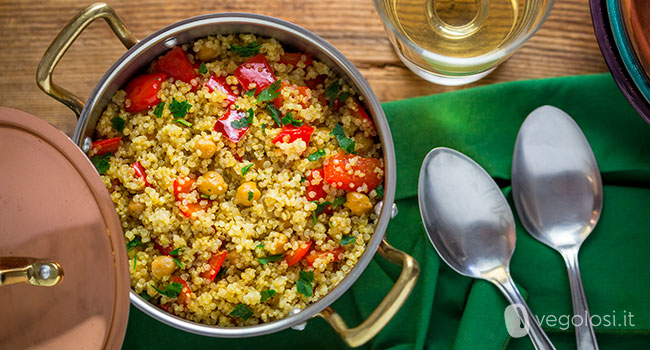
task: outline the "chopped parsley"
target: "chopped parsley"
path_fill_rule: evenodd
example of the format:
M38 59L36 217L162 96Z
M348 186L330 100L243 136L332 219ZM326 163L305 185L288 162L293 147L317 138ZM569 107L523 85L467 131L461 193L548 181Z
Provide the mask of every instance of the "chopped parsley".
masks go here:
M261 47L262 46L256 42L258 41L255 41L245 46L235 45L237 44L231 44L230 48L241 57L248 57L253 56L258 54Z
M165 105L165 103L164 102L160 102L156 107L153 112L153 113L157 118L161 118Z
M173 261L178 265L180 269L183 269L184 268L182 263L176 258L173 258Z
M326 151L323 149L316 151L311 154L307 157L308 160L313 162L318 160L322 157L326 155Z
M315 211L313 211L312 214L313 224L316 225L318 223L317 216Z
M314 211L317 215L322 214L327 206L332 204L331 202L327 201L321 202L323 203L318 203L318 201L314 201L312 202L317 203L317 207Z
M325 88L324 97L328 99L329 101L329 107L333 107L335 101L338 95L340 87L339 81L337 79L335 82Z
M138 257L137 252L134 256L133 269L134 270L135 270L137 263L137 259Z
M267 104L267 108L271 114L272 117L278 127L282 127L282 123L280 119L281 113L275 106L269 104L268 106Z
M151 298L147 292L146 291L142 291L139 295L144 299L147 301L149 301Z
M258 258L258 260L262 265L266 265L269 262L276 262L282 260L283 256L283 254L278 254L276 255L271 255L266 257L260 258Z
M141 241L140 237L136 237L131 241L127 242L126 246L127 248L127 252L129 252L135 248L139 246L144 246L144 245Z
M106 153L106 154L99 156L95 156L90 159L92 163L96 168L99 174L104 175L110 169L110 165L108 160L110 159L111 153Z
M189 122L184 119L178 118L180 119L175 119L175 123L176 122L187 127L192 127L192 123Z
M281 84L280 80L276 80L276 81L266 88L261 91L257 98L257 103L264 101L271 101L278 97L280 94L280 84Z
M169 107L170 110L174 116L174 117L179 118L184 118L192 106L191 104L186 101L180 102L178 101L174 98Z
M306 181L306 177L305 176L301 176L300 183L304 183Z
M342 92L338 97L339 101L343 103L349 98L350 94L350 92Z
M252 200L254 196L254 192L252 191L248 191L248 201L251 201Z
M307 271L300 271L299 276L300 276L296 283L297 291L307 297L313 296L313 289L312 284L314 275L313 271L305 272Z
M336 207L337 206L342 205L346 203L346 197L342 196L340 196L336 198L332 204L332 205Z
M202 74L206 74L208 71L206 66L204 62L202 62L198 70L199 73Z
M264 123L262 123L261 126L262 131L264 131L266 127L266 124Z
M224 268L222 268L220 269L215 277L215 279L219 279L224 276L227 272L228 271L228 267Z
M267 289L261 292L261 297L260 302L264 302L272 297L276 294L276 291L272 289Z
M124 128L126 121L126 120L121 118L117 116L112 119L112 124L113 128L119 132L122 132Z
M244 176L254 165L254 163L251 163L241 168L241 175Z
M384 195L384 189L383 185L380 185L375 188L375 189L377 197L381 199Z
M291 124L292 125L298 127L302 126L304 124L302 121L294 119L289 111L286 116L281 119L281 122L285 125Z
M249 90L245 92L245 95L252 97L254 97L257 90L257 88L256 88Z
M236 305L232 312L229 314L232 316L240 318L244 320L244 321L251 317L253 315L253 311L247 306L243 304L239 304L237 305Z
M264 248L264 244L259 244L254 248L257 249L262 249Z
M354 154L355 143L356 142L346 136L343 128L339 122L336 126L330 133L330 135L335 136L338 142L340 147L346 151L346 152Z
M249 127L254 121L254 111L250 108L249 108L245 116L237 120L235 120L231 122L231 126L236 129L243 129Z
M354 236L348 235L343 235L340 242L341 245L345 245L352 244L354 243L356 239Z
M156 291L162 295L166 296L170 298L176 298L181 292L183 288L182 284L176 282L172 282L166 286L165 291L161 290L154 286L152 286Z
M179 247L169 252L169 255L173 256L177 256L181 254L184 250L186 248L182 247Z
M200 197L204 199L210 199L210 196L209 195L201 194Z

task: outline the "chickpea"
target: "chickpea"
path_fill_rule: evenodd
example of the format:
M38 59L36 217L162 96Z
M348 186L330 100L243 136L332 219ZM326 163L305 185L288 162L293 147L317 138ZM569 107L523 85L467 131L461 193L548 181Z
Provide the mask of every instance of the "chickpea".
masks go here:
M127 207L127 210L130 215L134 217L137 217L143 212L145 208L145 204L138 202L137 202L133 199L131 199Z
M199 60L204 61L209 61L217 57L219 53L219 49L218 47L206 46L204 44L196 54L196 56Z
M160 279L166 276L170 276L174 271L176 266L174 260L169 256L158 256L152 261L151 266L151 271L152 275L158 279Z
M355 150L357 154L361 154L369 152L373 148L374 144L373 140L365 135L363 132L359 132L354 135L355 145Z
M214 171L208 171L203 175L198 178L197 183L197 188L200 193L208 196L224 194L228 189L228 185L223 178L218 172Z
M208 159L213 157L217 150L217 146L212 140L207 137L204 137L197 140L195 144L195 147L199 154L199 158Z
M239 187L235 196L235 204L241 204L245 206L252 206L254 201L258 200L261 196L261 193L254 182L243 182Z
M356 192L348 192L346 195L346 202L344 205L351 210L352 213L356 215L361 215L369 210L373 207L371 202L369 198L364 194Z
M274 255L283 253L285 252L284 245L288 242L288 238L285 234L280 234L272 243L267 249L270 253Z

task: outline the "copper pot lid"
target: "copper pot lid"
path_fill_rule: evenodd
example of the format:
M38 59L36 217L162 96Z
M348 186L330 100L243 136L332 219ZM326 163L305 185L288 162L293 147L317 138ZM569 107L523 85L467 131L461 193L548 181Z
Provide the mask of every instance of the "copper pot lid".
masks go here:
M125 334L129 308L129 273L123 233L109 194L93 166L77 146L61 132L43 120L21 111L0 107L0 311L0 344L6 349L120 349Z

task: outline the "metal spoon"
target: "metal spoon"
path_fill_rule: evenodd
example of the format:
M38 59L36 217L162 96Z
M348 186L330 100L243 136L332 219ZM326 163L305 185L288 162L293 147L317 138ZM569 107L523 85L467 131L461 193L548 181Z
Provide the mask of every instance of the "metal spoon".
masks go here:
M418 197L420 211L429 239L440 256L452 269L465 276L487 280L496 285L515 308L519 317L523 322L536 349L555 349L515 286L509 271L509 263L515 247L515 227L512 212L500 189L488 174L475 162L461 153L447 148L435 148L424 159L419 178Z
M515 205L524 226L533 237L558 251L563 257L567 265L572 296L574 315L582 316L582 322L576 322L575 327L578 349L598 349L596 337L590 321L590 316L578 266L578 252L581 245L596 225L602 209L602 184L599 169L592 151L585 137L578 126L569 115L557 108L550 106L542 106L531 113L522 125L516 142L512 168L512 186Z

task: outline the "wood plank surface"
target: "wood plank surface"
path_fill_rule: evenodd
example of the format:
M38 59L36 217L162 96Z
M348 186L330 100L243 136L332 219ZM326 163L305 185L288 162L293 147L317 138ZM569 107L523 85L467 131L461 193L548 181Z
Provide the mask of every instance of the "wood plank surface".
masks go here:
M164 26L188 17L217 12L248 12L274 16L297 24L314 32L329 41L353 62L367 79L381 101L387 101L437 93L499 82L547 77L606 72L607 68L601 56L594 34L587 0L557 0L549 17L539 32L508 60L482 81L466 86L452 87L439 86L424 81L406 69L395 54L385 34L383 26L371 0L240 0L218 1L190 0L179 1L161 0L112 0L110 4L138 39L143 38ZM20 109L45 119L69 135L73 132L76 121L72 112L40 91L35 82L35 71L42 55L61 28L80 10L91 3L72 0L31 1L19 0L0 0L0 105ZM64 57L54 75L54 80L85 99L107 69L125 50L103 21L97 21L89 26Z

